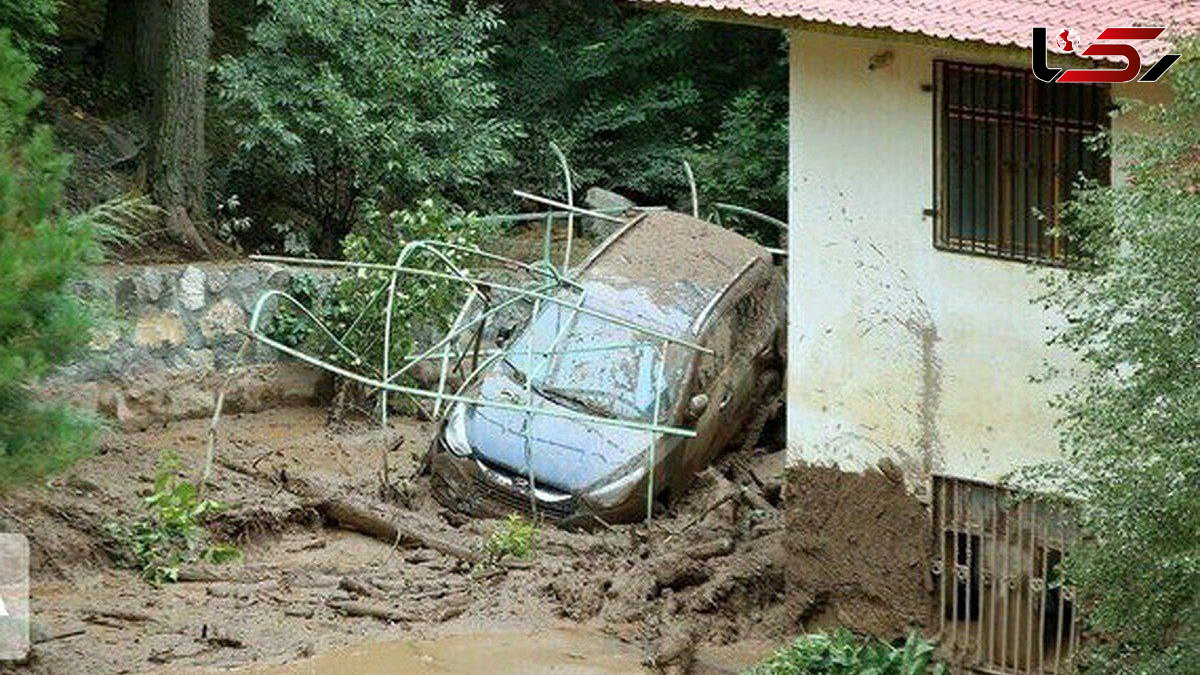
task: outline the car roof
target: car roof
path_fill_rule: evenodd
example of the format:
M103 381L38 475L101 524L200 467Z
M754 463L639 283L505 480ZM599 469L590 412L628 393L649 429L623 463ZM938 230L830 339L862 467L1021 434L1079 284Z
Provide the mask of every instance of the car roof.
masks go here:
M583 266L576 280L583 286L638 286L646 297L662 308L670 307L678 314L694 319L735 281L751 261L758 259L770 263L770 254L766 249L740 234L700 219L671 211L650 211L641 216L602 243Z

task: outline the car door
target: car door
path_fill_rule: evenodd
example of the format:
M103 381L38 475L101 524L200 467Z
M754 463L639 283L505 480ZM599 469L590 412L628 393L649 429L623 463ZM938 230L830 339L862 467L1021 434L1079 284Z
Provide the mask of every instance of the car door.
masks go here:
M698 435L686 443L680 458L679 475L687 480L707 466L739 433L753 412L758 380L763 368L761 353L774 347L774 322L769 294L771 273L756 264L729 289L724 298L718 302L701 332L704 344L714 352L699 356L688 399L700 394L708 397L707 409L692 421Z

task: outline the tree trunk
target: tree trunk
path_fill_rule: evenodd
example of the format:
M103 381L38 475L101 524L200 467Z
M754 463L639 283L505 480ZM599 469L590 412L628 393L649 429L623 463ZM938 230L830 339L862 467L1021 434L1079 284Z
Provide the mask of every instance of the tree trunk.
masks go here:
M137 44L137 15L134 0L107 0L105 7L105 14L103 30L103 66L105 79L109 82L126 88L128 93L135 93L137 86L136 54Z
M167 27L165 23L168 5L174 0L109 0L110 3L126 3L134 6L135 21L133 31L136 37L133 54L135 79L134 91L139 94L152 95L157 92L162 75L164 38Z
M154 91L151 120L147 182L152 201L164 211L168 229L194 248L206 254L210 252L196 225L204 221L205 158L204 153L205 82L208 63L209 31L208 0L144 0L162 12L161 51L161 76Z

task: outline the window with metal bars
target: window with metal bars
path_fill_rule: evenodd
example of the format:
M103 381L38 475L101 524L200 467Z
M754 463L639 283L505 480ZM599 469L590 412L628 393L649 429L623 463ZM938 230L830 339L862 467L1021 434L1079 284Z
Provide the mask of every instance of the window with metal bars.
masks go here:
M933 568L940 645L946 658L968 672L990 675L1067 675L1072 673L1081 630L1073 588L1064 583L1062 561L1079 539L1074 504L1051 496L1019 494L987 483L935 475L933 485Z
M1059 206L1070 197L1072 186L1082 177L1108 182L1109 162L1087 139L1108 127L1110 99L1107 86L1084 84L1047 84L1036 79L1028 70L935 60L934 65L934 242L938 248L1024 261L1064 264L1067 254L1067 241L1056 233Z

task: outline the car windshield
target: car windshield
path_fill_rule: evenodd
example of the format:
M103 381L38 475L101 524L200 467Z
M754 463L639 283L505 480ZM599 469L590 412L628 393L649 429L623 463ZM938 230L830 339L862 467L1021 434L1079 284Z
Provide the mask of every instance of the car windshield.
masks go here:
M544 396L565 405L586 408L589 412L649 421L653 420L655 396L660 396L659 416L665 416L674 400L674 392L682 375L682 366L669 358L656 391L655 382L662 345L661 339L558 304L546 304L530 326L513 342L505 361L523 380L532 379L533 388Z

